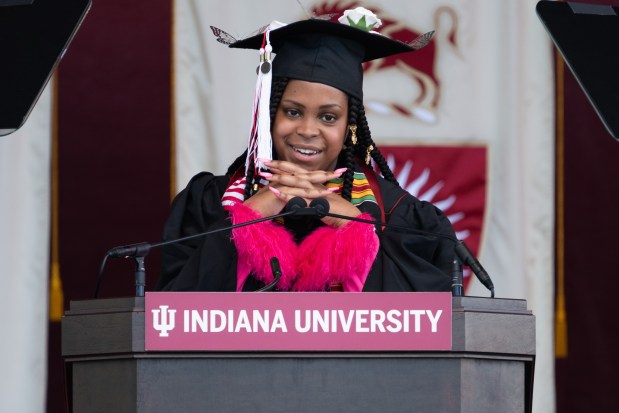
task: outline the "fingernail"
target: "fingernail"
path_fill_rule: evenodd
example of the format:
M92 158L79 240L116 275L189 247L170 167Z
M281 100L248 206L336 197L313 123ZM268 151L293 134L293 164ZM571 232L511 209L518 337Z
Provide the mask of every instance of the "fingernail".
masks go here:
M334 171L334 173L340 174L340 175L348 170L346 169L348 168L339 168Z
M258 174L261 176L267 179L271 179L273 175L272 174L267 172L262 171Z
M329 187L331 188L327 188L327 191L331 192L335 192L339 191L340 188L338 187Z
M277 189L273 187L270 186L268 187L271 192L272 192L277 196L281 195L281 192Z

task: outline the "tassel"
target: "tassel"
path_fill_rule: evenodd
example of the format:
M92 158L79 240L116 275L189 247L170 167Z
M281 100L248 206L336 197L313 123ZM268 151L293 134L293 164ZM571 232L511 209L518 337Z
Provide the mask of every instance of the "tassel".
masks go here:
M270 131L271 127L270 122L270 102L272 79L272 47L270 43L270 27L264 33L263 47L260 50L260 63L258 69L258 75L254 97L253 116L253 120L248 141L248 152L246 162L245 174L248 174L252 158L255 170L267 169L260 159L272 160L272 140Z
M259 101L258 114L258 138L257 159L259 159L257 166L259 168L266 168L262 163L262 159L272 159L272 139L270 131L271 127L270 122L270 100L272 80L272 66L271 59L272 47L269 38L270 30L265 31L266 44L264 50L263 61L260 68L261 85L260 87L261 93Z
M555 313L555 357L558 359L567 358L568 352L568 348L567 341L568 343L567 321L564 296L561 291L557 298Z
M60 276L59 263L55 262L52 262L52 272L50 281L49 304L49 317L50 321L55 322L61 321L64 310L64 299L62 287L62 282Z
M261 80L260 75L258 77L255 90L253 107L252 116L252 122L250 130L248 139L247 156L245 166L245 176L248 176L249 169L252 164L251 160L256 159L257 133L257 110L259 101Z

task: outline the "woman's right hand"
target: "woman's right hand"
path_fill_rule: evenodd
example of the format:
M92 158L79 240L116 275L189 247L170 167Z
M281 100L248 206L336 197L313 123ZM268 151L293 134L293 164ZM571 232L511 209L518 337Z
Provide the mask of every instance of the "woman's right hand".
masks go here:
M280 199L269 189L270 185L262 188L251 197L244 201L244 205L249 207L263 217L274 215L280 213L286 205L286 201Z
M270 184L262 188L255 194L243 203L263 216L274 215L280 213L288 202L295 197L302 197L309 203L313 199L327 196L332 194L332 190L327 189L324 185L327 181L337 178L346 170L344 169L333 171L308 171L294 163L283 161L270 161L266 163L272 173L259 173L262 177L268 180Z

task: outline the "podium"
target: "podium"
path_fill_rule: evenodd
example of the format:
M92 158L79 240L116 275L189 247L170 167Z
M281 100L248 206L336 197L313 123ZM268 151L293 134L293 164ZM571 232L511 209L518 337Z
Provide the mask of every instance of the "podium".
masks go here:
M66 365L69 409L73 412L337 412L515 412L531 412L535 352L535 318L527 308L525 300L497 299L473 297L454 297L452 303L452 351L339 351L185 352L145 351L145 326L144 297L93 300L72 301L62 321L62 354Z

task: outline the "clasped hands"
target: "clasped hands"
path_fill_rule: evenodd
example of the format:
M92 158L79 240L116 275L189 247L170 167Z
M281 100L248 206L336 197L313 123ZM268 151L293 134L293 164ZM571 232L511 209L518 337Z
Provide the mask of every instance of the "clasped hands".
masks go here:
M346 168L329 171L317 170L309 171L296 164L285 161L272 160L265 162L271 172L261 172L260 176L269 181L269 185L262 188L255 194L243 203L264 217L280 213L291 199L295 197L301 197L309 204L313 199L324 198L330 203L330 213L352 217L356 217L361 214L360 210L339 195L334 193L335 188L328 189L325 185L327 181L338 178L345 172ZM348 220L325 216L321 220L326 224L333 227L339 227L346 224Z

